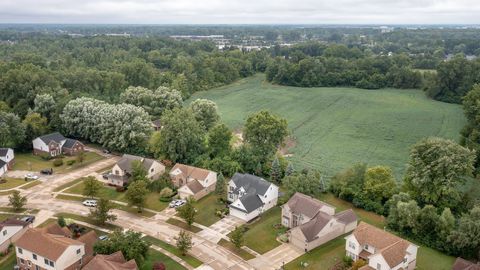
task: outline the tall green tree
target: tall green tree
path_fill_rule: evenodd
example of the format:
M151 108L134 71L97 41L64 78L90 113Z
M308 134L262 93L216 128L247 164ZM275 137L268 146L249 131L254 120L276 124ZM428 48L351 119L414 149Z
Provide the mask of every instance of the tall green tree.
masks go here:
M113 206L108 199L102 198L101 197L99 201L98 202L96 207L90 210L89 217L93 219L96 223L100 225L104 225L107 221L114 221L118 218L117 217L116 215L110 213L111 209L113 209Z
M222 123L215 126L209 130L207 138L208 146L208 150L211 157L215 157L222 156L226 155L230 153L231 149L230 143L232 139L232 133L229 129L225 124Z
M273 182L277 183L281 182L282 174L282 173L279 160L277 156L276 155L273 161L272 160L271 168L270 177Z
M132 170L131 179L134 181L146 181L148 180L147 175L148 173L143 164L140 160L134 160L132 163Z
M464 257L479 258L480 256L480 206L476 206L467 213L465 214L459 219L457 228L453 230L451 234L448 238L449 243L451 244L453 249Z
M21 196L20 192L18 190L14 190L12 194L8 197L9 201L9 203L8 205L12 206L13 210L16 212L17 212L23 209L27 202L27 200L26 196Z
M126 199L128 200L129 204L137 207L138 208L138 212L142 212L145 204L146 197L148 193L147 184L145 181L135 181L131 183L130 183L126 192Z
M206 99L197 99L191 103L190 106L195 118L198 122L205 130L209 130L219 121L220 117L217 111L217 105L213 101Z
M16 147L22 143L26 137L25 132L25 128L22 124L19 117L16 114L0 111L0 145L3 147L7 147L12 148Z
M225 193L225 188L226 182L225 184L225 179L222 173L220 173L217 178L217 180L215 188L215 193L219 195L224 195Z
M92 176L88 176L85 180L83 180L84 189L83 190L83 195L88 197L93 198L98 195L98 194L100 190L103 186L104 185Z
M462 199L462 193L460 188L465 182L467 177L471 175L476 154L472 151L463 147L452 141L439 138L427 138L414 145L411 151L410 157L405 177L404 187L421 205L430 204L442 208L447 207L457 209Z
M30 146L33 139L39 136L46 134L48 130L47 121L48 123L47 118L41 116L39 113L32 112L27 114L22 122L25 128L25 132L26 136L25 144L29 145Z
M163 128L160 133L158 140L154 141L151 147L155 153L161 153L162 157L176 162L191 163L204 151L204 147L205 131L202 129L190 110L181 108L177 108L173 110L165 112L161 119L163 124Z
M151 90L143 87L135 87L129 86L120 96L120 101L125 103L132 104L136 106L141 107L151 115L156 117L160 117L165 111L175 108L181 107L182 103L182 97L180 92L174 89L170 89L163 86L159 87L155 90Z
M193 246L192 237L189 233L183 230L182 229L179 233L179 234L176 238L175 236L176 241L176 245L177 249L181 252L182 256L185 256L192 247Z
M48 94L37 94L34 100L34 111L39 113L41 116L45 117L49 120L51 120L52 115L54 112L56 107L56 103L52 95Z
M261 111L251 115L247 118L244 129L244 137L246 142L252 145L253 149L257 151L264 159L268 158L271 154L275 152L279 146L283 143L288 133L287 127L288 127L286 119L277 116L267 111Z
M230 241L234 244L235 247L239 249L240 248L242 247L244 240L244 229L241 227L235 227L235 228L229 236Z
M107 240L99 241L95 242L94 247L94 252L97 254L112 254L118 251L121 251L126 260L134 259L140 266L147 256L150 245L143 237L141 233L130 230L126 232L122 232L121 230L115 230L109 237Z
M382 205L395 193L397 188L396 181L390 168L385 166L374 166L376 167L368 168L366 172L365 171L364 193L367 199L372 201L377 202Z
M196 215L197 215L197 211L193 205L194 201L190 196L186 201L186 203L182 206L177 209L180 217L185 220L186 223L190 226L194 223Z

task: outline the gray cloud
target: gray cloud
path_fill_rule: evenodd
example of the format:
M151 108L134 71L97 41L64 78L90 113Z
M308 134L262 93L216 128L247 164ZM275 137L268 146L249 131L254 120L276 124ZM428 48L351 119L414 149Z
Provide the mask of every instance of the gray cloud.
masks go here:
M188 23L224 24L244 24L273 23L287 24L292 23L337 24L448 24L452 23L465 24L475 24L480 23L480 0L474 0L47 0L46 0L0 0L0 23L126 23L149 24Z

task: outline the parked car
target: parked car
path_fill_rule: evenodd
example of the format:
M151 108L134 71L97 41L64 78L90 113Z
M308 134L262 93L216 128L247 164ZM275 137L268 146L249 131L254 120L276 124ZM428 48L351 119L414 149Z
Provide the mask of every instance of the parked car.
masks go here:
M172 200L174 201L170 202L169 207L172 208L176 208L181 206L186 203L186 201L182 199L175 199L177 200Z
M106 235L102 235L97 238L101 241L108 240L108 236Z
M85 206L90 207L96 207L97 205L97 201L95 200L86 200L81 203Z
M103 153L108 154L112 153L107 149L103 149Z
M110 174L110 172L105 172L107 173L103 173L102 176L103 179L108 180L108 178Z
M32 223L34 222L35 218L35 216L26 216L20 219L20 220L25 222Z
M53 168L49 168L51 169L43 169L39 172L42 174L47 175L52 175L53 173Z
M38 176L31 173L29 173L25 175L25 178L28 180L37 180L39 177Z

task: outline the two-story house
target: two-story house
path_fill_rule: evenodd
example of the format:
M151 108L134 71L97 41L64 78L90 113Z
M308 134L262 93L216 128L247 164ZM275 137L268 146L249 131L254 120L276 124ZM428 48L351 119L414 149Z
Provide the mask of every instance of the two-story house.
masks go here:
M9 148L0 148L0 178L4 174L9 170L11 170L14 164L14 153L13 149Z
M165 166L161 163L153 159L146 158L134 155L124 154L120 160L113 167L111 172L108 176L108 182L110 185L122 187L128 184L132 175L134 168L134 162L138 162L142 165L145 170L147 174L147 178L151 180L155 180L159 178L165 171Z
M29 227L31 223L12 218L10 218L0 222L0 253L6 252L9 246L24 234Z
M237 217L245 221L250 221L277 204L278 196L278 187L262 178L249 174L244 174L236 173L229 182L227 200L232 203L229 205L230 215Z
M36 155L44 155L52 157L58 156L63 154L68 155L74 155L80 152L84 152L84 144L77 140L73 139L66 138L58 132L55 132L50 134L44 135L36 138L32 141L33 147L33 153Z
M282 224L286 227L290 228L289 234L289 243L306 252L323 244L341 235L352 231L357 225L357 218L354 212L350 209L335 214L335 208L328 204L313 198L307 195L296 192L289 200L286 204L282 205Z
M363 270L398 270L400 269L411 270L415 269L418 247L408 241L383 230L366 223L361 222L351 235L346 237L346 255L355 260L363 259L369 263L360 269Z
M46 269L57 270L75 270L80 269L87 263L89 259L93 258L93 245L96 238L96 234L93 230L75 240L65 236L49 233L42 229L30 228L15 242L17 261L17 265L20 270L42 270Z
M169 174L171 179L174 186L179 188L178 191L180 198L185 199L189 197L192 197L197 200L203 197L211 192L215 190L217 179L217 174L216 172L205 169L177 163L171 170Z

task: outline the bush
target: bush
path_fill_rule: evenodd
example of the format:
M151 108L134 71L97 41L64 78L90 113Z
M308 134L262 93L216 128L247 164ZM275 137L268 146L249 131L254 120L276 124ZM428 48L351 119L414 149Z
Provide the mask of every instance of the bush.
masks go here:
M171 188L166 187L162 189L160 193L160 197L167 198L171 198L173 196L173 192Z
M71 165L72 165L77 161L73 160L69 160L65 163L70 166Z
M53 166L58 167L63 165L64 163L62 159L55 159L53 162Z

